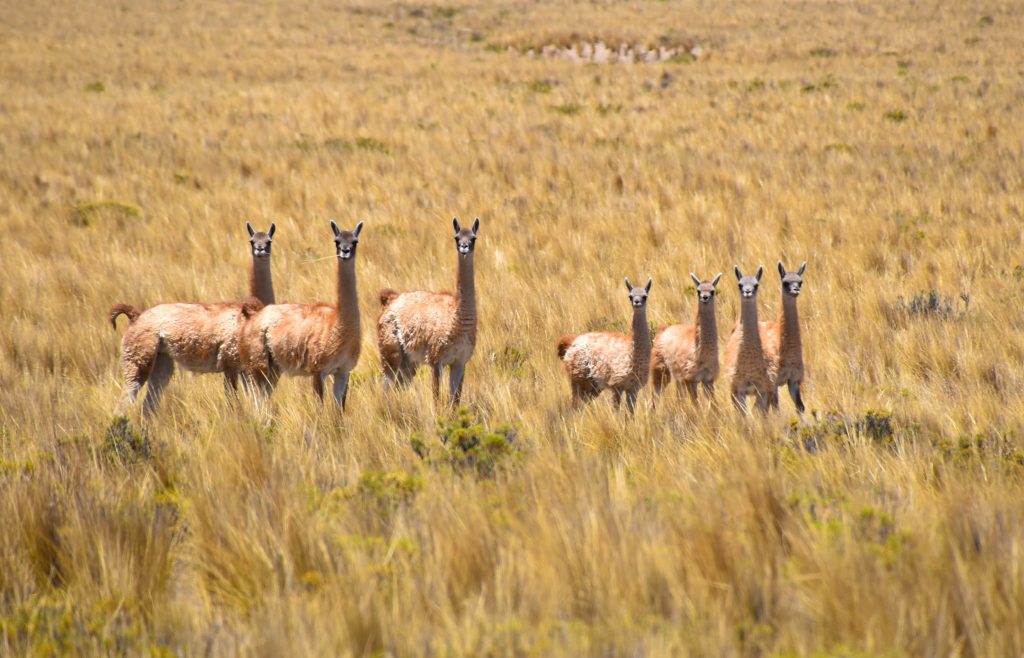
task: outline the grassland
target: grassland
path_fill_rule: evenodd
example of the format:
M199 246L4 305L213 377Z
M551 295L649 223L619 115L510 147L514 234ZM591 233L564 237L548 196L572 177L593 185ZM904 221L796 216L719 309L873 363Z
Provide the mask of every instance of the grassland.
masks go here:
M0 2L0 203L4 270L0 293L0 653L223 655L908 655L1010 656L1024 653L1024 153L1023 6L1013 3L732 1L548 3L204 2ZM234 299L245 293L246 222L278 225L273 264L279 300L332 298L330 217L345 225L367 220L357 264L365 339L346 414L313 403L306 382L286 381L277 393L277 422L265 427L225 401L219 378L177 375L154 424L116 423L118 337L104 317L111 303ZM562 332L626 327L630 313L621 277L654 277L649 313L655 325L690 320L695 300L688 274L726 272L718 305L723 333L739 311L731 267L767 265L760 312L771 318L779 307L774 262L809 262L801 305L809 376L805 399L816 414L794 424L789 399L774 416L742 418L729 409L722 386L714 408L669 402L626 419L601 402L574 413L553 344ZM450 216L483 218L476 260L482 333L467 374L465 415L434 406L424 372L408 392L382 400L373 328L377 289L454 286ZM647 65L581 65L522 53L576 39L701 45L701 57Z

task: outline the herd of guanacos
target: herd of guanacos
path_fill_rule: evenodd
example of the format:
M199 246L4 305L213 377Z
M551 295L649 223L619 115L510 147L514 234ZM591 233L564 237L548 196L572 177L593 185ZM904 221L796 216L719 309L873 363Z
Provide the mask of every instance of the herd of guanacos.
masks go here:
M282 375L311 377L315 394L322 399L329 376L334 400L344 410L350 374L359 360L361 340L360 312L356 290L355 257L364 222L349 231L330 221L337 259L335 302L277 303L269 264L276 225L262 233L246 223L252 256L249 297L238 301L210 303L162 303L141 311L129 304L115 304L108 314L113 326L122 313L130 321L121 343L120 364L125 386L117 411L123 414L147 385L143 415L153 414L176 367L193 372L223 374L228 393L235 394L239 384L259 403L267 400ZM633 314L632 333L594 332L561 335L556 350L570 379L573 403L584 403L608 388L617 407L624 395L630 413L634 410L639 390L650 380L656 396L674 379L680 392L697 401L699 387L710 397L720 372L715 297L721 273L708 282L691 273L698 300L694 323L663 326L652 342L646 311L652 280L639 287L625 279ZM478 330L473 259L481 220L466 228L452 218L457 256L457 284L455 292L381 290L377 332L385 389L407 385L422 364L431 368L434 398L440 398L442 371L447 366L450 403L459 404L466 365L473 354ZM801 390L804 368L796 301L801 291L806 262L793 272L778 264L783 299L778 321L758 321L757 294L764 267L747 276L735 267L742 309L726 345L724 364L733 403L743 411L750 395L762 412L779 406L778 387L786 384L798 412L804 412Z

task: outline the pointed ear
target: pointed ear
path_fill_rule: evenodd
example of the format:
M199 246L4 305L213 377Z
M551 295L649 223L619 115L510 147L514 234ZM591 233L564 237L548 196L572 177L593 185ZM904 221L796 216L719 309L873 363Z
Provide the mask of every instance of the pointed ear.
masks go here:
M629 292L632 292L633 287L631 283L628 278L627 276L624 280L625 282L626 287Z
M276 224L272 223L268 231L268 236L272 239L276 230Z
M475 236L478 232L480 224L480 220L478 216L473 223L472 230L472 231Z
M651 279L650 277L645 287L645 291L649 293L652 287L653 281L652 277Z
M690 276L696 286L699 286L701 282L699 278L693 273L691 271Z
M743 276L737 264L736 266L735 264L734 269L735 275L737 279L738 280L742 279Z
M801 276L803 275L806 268L807 263L805 260L801 265L797 272L797 274Z
M330 220L330 224L333 232L335 236L336 237L340 237L341 232L338 226L334 220Z
M760 281L762 277L764 268L762 267L764 266L759 265L759 267L755 277L757 281Z
M452 219L454 230L457 234L461 229L460 225L456 217L453 217L453 221Z
M712 286L716 288L719 282L722 277L722 273L720 271L712 281Z
M248 233L250 237L254 236L255 232L250 223L246 221L246 226Z
M360 221L356 226L353 232L355 237L358 238L361 231L363 227L364 223L363 221Z
M781 260L777 262L778 271L781 279L783 277L787 274L786 273L785 269Z

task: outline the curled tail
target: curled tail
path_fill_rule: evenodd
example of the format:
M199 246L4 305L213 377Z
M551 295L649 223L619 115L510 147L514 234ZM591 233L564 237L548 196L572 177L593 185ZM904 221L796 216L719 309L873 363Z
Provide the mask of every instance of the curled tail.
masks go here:
M119 315L123 314L128 317L129 325L133 324L139 316L141 312L131 305L118 303L112 306L108 312L109 319L113 328L116 329L116 319Z
M382 308L388 306L393 300L399 296L399 292L389 288L384 288L379 293L379 298Z
M560 337L557 344L557 352L560 359L564 357L567 351L578 336L570 334L565 334Z

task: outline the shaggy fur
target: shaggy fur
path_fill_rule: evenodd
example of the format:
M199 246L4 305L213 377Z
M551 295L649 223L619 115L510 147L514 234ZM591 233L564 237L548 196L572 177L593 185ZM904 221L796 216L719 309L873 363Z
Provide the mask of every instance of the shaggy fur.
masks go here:
M409 383L420 365L425 364L431 367L434 399L439 399L442 368L449 367L449 391L452 404L460 403L465 368L474 351L477 331L477 318L473 260L480 219L476 219L471 229L461 228L457 218L453 218L458 259L457 293L420 291L398 293L390 289L381 290L379 297L383 308L378 319L378 340L386 386L400 386Z
M777 405L770 355L765 350L757 317L757 289L764 269L760 266L756 275L744 277L737 266L735 271L739 284L741 299L741 317L732 330L727 346L725 360L726 374L730 381L732 398L736 406L742 410L746 408L746 397L752 395L756 397L757 408L763 412Z
M136 399L143 385L148 385L143 411L146 416L156 410L163 391L173 374L175 366L197 373L223 373L228 391L236 390L241 366L238 340L240 325L265 303L257 297L257 293L273 297L269 259L271 237L275 229L273 225L268 233L256 232L247 223L253 260L250 269L250 298L239 301L207 304L191 303L172 303L156 305L142 312L127 304L116 304L109 310L109 319L116 330L116 318L123 313L129 318L129 326L122 339L120 365L126 386L115 413L123 413Z
M677 324L663 328L655 338L652 352L651 365L652 388L655 394L659 393L672 379L676 380L680 396L685 388L692 401L697 399L699 385L703 385L705 393L709 398L713 397L714 384L719 372L718 338L715 305L715 289L722 275L718 274L713 281L701 281L692 272L691 277L695 284L698 299L694 325Z
M314 392L322 399L326 378L333 375L333 396L343 410L346 404L349 376L359 360L361 335L358 301L356 292L355 259L358 238L364 224L359 222L354 231L342 231L332 222L337 258L336 303L278 304L265 307L242 328L241 349L243 367L247 377L254 382L256 395L264 398L271 394L281 375L312 377Z
M608 332L591 332L577 336L563 335L558 341L557 351L570 380L574 405L591 400L606 389L611 390L616 407L620 404L621 398L625 393L628 410L632 413L635 407L637 394L647 381L651 351L650 331L646 316L648 294L653 282L649 280L645 288L635 288L626 280L633 309L632 336Z
M777 398L777 387L786 384L798 413L802 414L805 409L801 393L801 387L804 376L804 365L799 320L797 309L797 299L801 291L806 262L795 272L786 272L781 260L778 265L782 291L782 300L778 322L761 321L760 325L762 338L770 360L770 369L775 373L774 384Z

